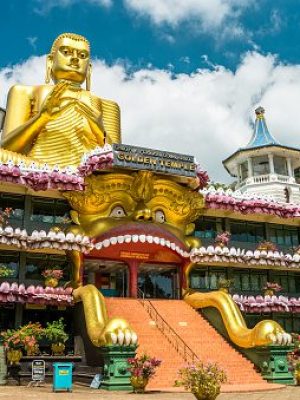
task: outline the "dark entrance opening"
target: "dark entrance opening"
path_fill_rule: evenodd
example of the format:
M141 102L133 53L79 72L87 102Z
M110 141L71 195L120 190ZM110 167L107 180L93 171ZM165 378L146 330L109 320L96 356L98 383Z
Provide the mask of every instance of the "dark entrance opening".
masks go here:
M172 264L160 264L140 263L138 271L138 287L141 294L147 298L175 299L180 298L178 269L176 265Z

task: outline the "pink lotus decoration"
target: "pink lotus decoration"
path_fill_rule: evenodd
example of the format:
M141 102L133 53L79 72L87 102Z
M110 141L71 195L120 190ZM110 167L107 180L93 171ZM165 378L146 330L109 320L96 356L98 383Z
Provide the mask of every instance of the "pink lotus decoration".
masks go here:
M0 285L0 303L29 303L51 305L73 305L73 299L72 294L73 288L67 288L65 289L61 287L57 288L52 288L50 287L44 288L41 286L37 286L31 285L27 288L25 288L24 284L19 284L15 282L11 284L8 282L2 282Z
M196 167L196 177L198 185L198 189L202 189L206 187L207 186L209 181L209 177L207 171L205 171L201 168L199 164Z
M210 187L208 189L204 189L201 193L205 196L205 201L208 208L228 210L238 212L244 214L264 214L278 216L284 218L292 218L300 216L300 207L295 204L274 202L274 200L255 197L251 198L245 195L240 194L238 195L230 190L217 189Z
M59 269L47 269L42 272L42 276L44 276L46 278L54 278L58 280L62 278L63 276L63 270Z
M278 312L285 312L300 313L300 298L281 296L283 295L277 296L273 295L273 296L268 295L264 296L259 295L255 296L247 296L235 294L231 297L239 307L241 311L249 313L255 313Z
M220 244L226 246L228 246L229 240L230 242L231 234L231 233L227 231L225 231L223 232L218 234L215 239L215 243L216 245Z

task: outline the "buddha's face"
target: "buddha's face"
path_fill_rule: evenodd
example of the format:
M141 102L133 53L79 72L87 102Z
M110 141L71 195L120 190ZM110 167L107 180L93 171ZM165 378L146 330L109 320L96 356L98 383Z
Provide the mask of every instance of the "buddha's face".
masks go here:
M90 57L89 48L88 44L83 41L74 40L66 37L61 39L57 44L56 50L52 56L52 77L55 83L56 82L62 79L70 80L80 84L84 82L86 78L87 72L89 65Z

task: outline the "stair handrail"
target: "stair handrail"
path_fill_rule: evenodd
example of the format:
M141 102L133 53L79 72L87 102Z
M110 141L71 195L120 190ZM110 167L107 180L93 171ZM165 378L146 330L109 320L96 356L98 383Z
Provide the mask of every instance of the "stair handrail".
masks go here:
M163 334L169 342L175 349L183 358L187 362L192 364L200 360L196 354L185 342L160 314L150 300L145 300L145 296L143 292L138 288L139 295L142 296L138 299L142 305L146 310L150 317L154 320L157 327Z
M145 293L139 288L137 288L137 292L139 301L143 303L145 300Z

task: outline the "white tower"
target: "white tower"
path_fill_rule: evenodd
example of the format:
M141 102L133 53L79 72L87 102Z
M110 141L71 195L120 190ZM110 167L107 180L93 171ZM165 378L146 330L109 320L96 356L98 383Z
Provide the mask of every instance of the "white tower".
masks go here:
M300 179L297 179L300 169L300 149L282 145L270 134L267 127L264 114L265 110L261 106L255 110L256 118L253 134L249 143L245 147L241 148L222 162L230 175L238 178L238 183L236 188L242 192L253 193L261 195L272 195L277 201L286 202L300 203Z

